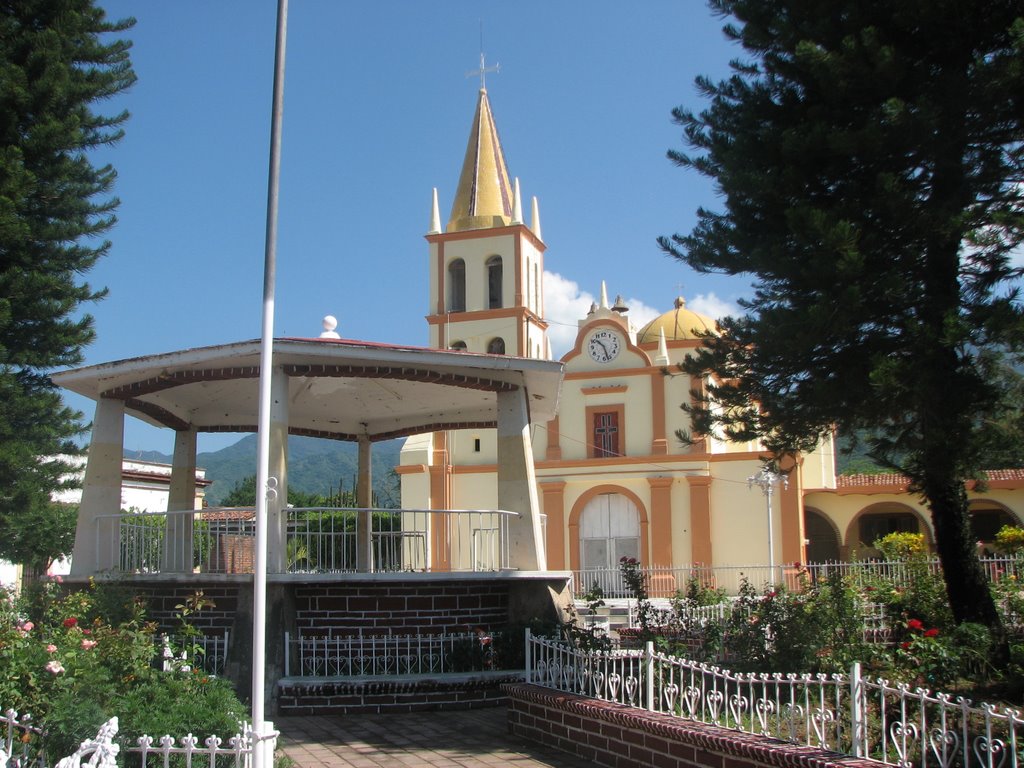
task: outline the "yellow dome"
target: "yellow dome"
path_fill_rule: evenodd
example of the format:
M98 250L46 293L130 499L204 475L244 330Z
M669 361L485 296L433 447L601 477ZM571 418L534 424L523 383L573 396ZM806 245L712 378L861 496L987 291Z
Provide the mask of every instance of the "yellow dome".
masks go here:
M659 339L659 331L664 330L666 341L694 340L699 338L697 333L708 331L717 332L717 324L715 320L705 315L686 309L685 300L681 296L674 301L675 308L659 316L644 326L638 333L637 344L657 343Z

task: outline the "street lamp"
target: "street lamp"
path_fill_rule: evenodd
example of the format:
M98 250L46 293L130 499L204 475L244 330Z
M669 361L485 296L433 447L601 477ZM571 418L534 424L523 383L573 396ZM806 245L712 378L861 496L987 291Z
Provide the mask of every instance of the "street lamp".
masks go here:
M788 488L788 476L782 473L765 466L758 472L748 478L748 489L755 485L759 486L764 494L766 500L768 535L768 549L770 577L774 584L775 573L773 522L772 499L775 486L781 482L783 488Z

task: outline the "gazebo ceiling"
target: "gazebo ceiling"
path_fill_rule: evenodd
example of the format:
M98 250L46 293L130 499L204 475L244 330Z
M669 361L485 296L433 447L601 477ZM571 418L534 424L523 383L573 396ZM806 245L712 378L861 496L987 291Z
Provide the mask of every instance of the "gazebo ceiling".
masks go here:
M365 433L374 441L434 430L495 426L497 392L526 388L532 421L547 421L557 412L563 366L559 362L333 339L274 339L274 364L289 376L289 432L350 441ZM154 425L176 429L192 427L201 432L255 431L258 417L259 340L254 340L130 359L64 371L53 375L56 384L91 399L110 398L124 400L127 413Z

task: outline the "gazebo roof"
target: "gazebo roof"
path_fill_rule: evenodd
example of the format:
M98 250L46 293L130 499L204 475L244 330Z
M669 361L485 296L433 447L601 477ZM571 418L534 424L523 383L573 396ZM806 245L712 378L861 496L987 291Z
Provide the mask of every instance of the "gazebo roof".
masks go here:
M532 421L547 421L557 413L563 366L559 362L338 339L279 338L273 344L273 362L289 376L289 433L352 441L365 434L373 441L444 429L491 427L496 423L497 392L525 388ZM124 400L127 413L157 426L179 429L192 427L201 432L254 432L258 421L259 339L128 359L64 371L51 376L56 384L91 399L112 398Z

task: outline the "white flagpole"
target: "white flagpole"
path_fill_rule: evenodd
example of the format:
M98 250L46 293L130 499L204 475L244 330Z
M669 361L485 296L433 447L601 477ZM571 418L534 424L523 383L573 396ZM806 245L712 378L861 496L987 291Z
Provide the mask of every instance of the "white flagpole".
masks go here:
M265 715L266 599L267 556L267 509L269 497L276 493L276 480L269 477L271 390L273 368L274 301L276 270L276 252L282 115L288 0L278 0L274 79L273 85L272 117L265 246L264 282L259 387L258 441L255 525L255 554L254 563L252 668L253 768L265 768L266 763L272 763L272 756L267 756L263 740L267 737Z

